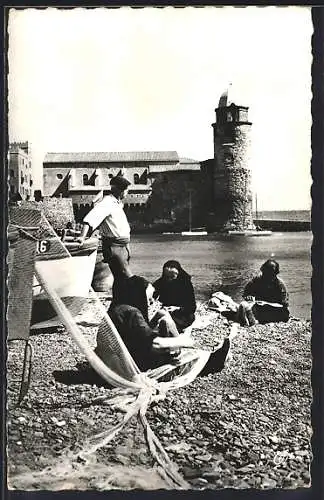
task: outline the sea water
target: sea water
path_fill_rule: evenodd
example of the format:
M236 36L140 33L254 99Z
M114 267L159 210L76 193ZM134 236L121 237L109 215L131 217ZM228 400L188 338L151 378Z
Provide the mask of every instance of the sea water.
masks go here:
M236 301L241 301L243 288L250 278L257 273L265 260L273 256L280 264L280 275L288 289L290 301L290 309L293 316L303 318L310 318L311 310L311 276L312 270L310 258L311 254L312 232L286 232L284 233L274 233L270 236L244 237L233 237L212 235L204 236L190 236L186 237L174 234L148 235L133 235L131 241L131 268L134 273L146 277L149 281L154 281L160 276L163 264L166 260L173 259L178 260L186 271L191 275L197 299L206 302L212 293L219 290L229 295Z

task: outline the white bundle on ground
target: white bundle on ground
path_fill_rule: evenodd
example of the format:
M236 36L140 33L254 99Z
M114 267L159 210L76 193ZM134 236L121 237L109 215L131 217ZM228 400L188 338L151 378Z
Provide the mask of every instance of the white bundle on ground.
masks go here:
M229 296L220 291L213 293L209 301L208 302L208 308L212 310L214 310L220 312L230 311L235 312L238 310L238 304Z

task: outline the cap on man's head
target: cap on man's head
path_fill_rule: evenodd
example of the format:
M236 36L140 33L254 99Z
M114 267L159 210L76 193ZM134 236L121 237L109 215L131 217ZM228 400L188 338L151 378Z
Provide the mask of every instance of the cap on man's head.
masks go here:
M132 183L129 181L124 177L120 175L117 175L111 179L110 184L112 186L114 186L121 190L126 190L129 186Z

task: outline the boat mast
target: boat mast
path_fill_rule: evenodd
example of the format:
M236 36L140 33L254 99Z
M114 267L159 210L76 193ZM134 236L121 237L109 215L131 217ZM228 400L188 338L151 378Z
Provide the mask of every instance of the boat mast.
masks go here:
M189 190L189 229L190 233L192 229L192 203L191 194L191 190Z

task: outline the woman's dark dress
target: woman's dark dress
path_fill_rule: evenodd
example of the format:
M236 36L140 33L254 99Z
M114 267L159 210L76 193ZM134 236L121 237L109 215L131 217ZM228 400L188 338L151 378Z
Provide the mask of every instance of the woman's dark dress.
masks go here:
M257 304L254 305L252 310L255 317L260 323L281 322L287 322L289 318L289 299L287 290L282 280L277 275L273 280L265 279L264 276L259 276L252 279L246 286L244 290L243 297L254 296L256 300L264 301L282 304L283 308L278 308L266 305L262 306Z
M170 313L180 332L192 324L195 318L196 304L193 286L191 281L191 277L182 269L176 279L170 281L165 279L163 276L153 283L153 285L156 291L154 296L158 296L161 303L165 306L176 306L181 308Z
M144 278L135 275L130 277L122 278L114 282L113 289L113 299L108 312L120 335L137 365L143 371L170 362L170 354L166 353L152 352L152 346L153 340L158 336L158 332L150 327L148 321L148 305L147 301L146 290L148 283Z

